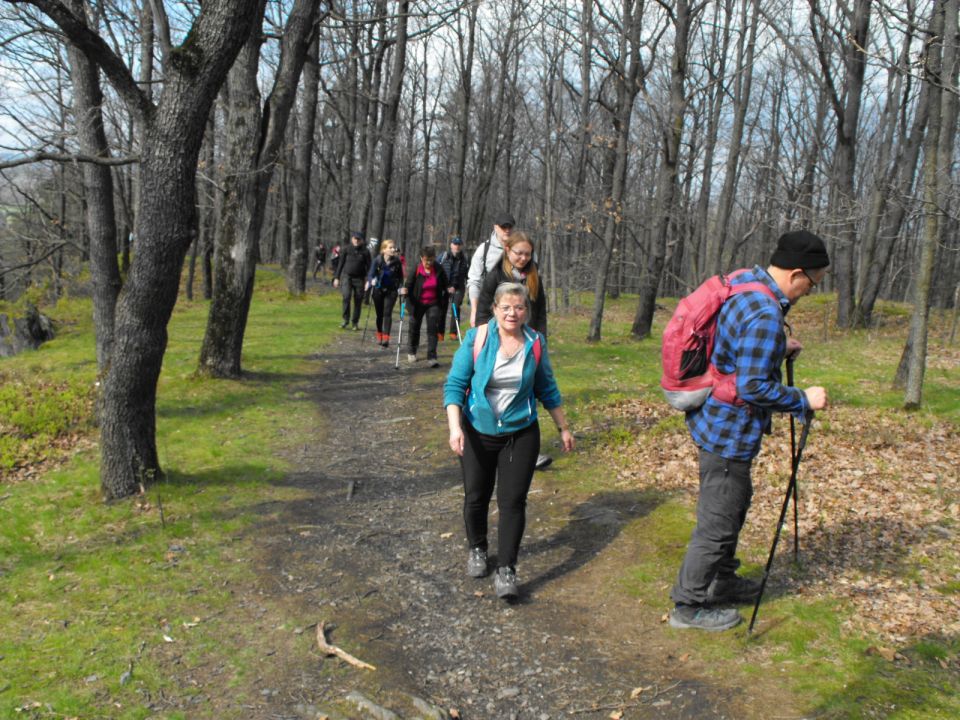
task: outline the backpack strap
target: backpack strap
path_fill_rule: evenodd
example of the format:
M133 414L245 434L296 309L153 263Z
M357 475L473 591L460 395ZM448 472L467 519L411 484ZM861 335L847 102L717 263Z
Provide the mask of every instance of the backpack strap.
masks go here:
M488 334L488 323L477 326L473 346L473 359L475 363L486 341ZM532 350L535 361L535 367L540 365L542 354L541 336L538 332L534 341Z

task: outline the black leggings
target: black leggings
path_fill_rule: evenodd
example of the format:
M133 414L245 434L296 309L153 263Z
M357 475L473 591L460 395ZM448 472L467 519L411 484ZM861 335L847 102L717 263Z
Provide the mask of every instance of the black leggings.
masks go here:
M410 321L410 329L408 339L408 349L411 354L416 354L420 342L421 326L424 316L426 316L427 348L427 359L437 359L437 334L442 331L442 325L441 308L439 304L423 305L417 302L411 302L408 306L408 311L412 309L412 317Z
M487 550L488 509L495 485L499 512L498 535L498 567L515 567L521 540L524 532L526 503L540 446L540 434L538 422L509 435L494 436L479 433L464 419L464 453L461 459L465 491L464 518L468 543L471 548L478 547Z
M390 336L392 325L392 312L398 296L397 290L389 290L385 291L377 288L372 291L372 296L376 313L376 318L377 332L381 332Z

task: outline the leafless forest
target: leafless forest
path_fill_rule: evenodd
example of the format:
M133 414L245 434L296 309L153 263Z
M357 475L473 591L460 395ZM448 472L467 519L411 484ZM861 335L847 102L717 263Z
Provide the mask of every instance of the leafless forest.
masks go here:
M878 299L905 301L915 308L904 360L908 404L920 401L929 309L954 306L960 281L957 164L958 0L712 0L542 0L350 0L240 0L170 1L1 0L0 25L0 298L14 299L33 284L58 294L68 278L90 277L102 384L102 482L108 498L127 494L160 472L153 435L155 394L170 312L182 291L210 299L210 317L197 369L215 376L237 376L256 263L284 266L291 293L304 293L316 246L340 244L354 228L373 238L394 238L408 254L459 233L471 249L490 233L493 213L509 209L535 240L555 311L579 301L593 309L588 339L601 342L605 297L635 293L634 336L649 336L657 297L681 295L711 273L766 260L781 231L804 226L826 238L834 261L824 289L835 294L835 321L841 329L871 325Z

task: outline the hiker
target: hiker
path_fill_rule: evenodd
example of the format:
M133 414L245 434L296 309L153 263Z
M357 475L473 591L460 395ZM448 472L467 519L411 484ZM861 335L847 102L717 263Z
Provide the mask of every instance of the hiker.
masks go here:
M467 273L469 266L469 258L463 250L463 240L458 236L454 236L450 241L448 250L441 253L437 260L438 264L443 267L448 279L448 289L449 301L448 305L452 305L452 309L449 328L449 336L451 340L458 340L460 336L458 330L461 306L465 292ZM444 307L441 318L446 318L448 308ZM439 331L443 334L443 324Z
M735 556L738 539L752 496L751 465L761 446L763 432L769 432L772 412L788 412L805 420L810 412L827 407L827 391L818 385L804 390L782 384L781 367L785 357L796 357L802 344L785 333L784 318L788 310L822 281L830 261L822 239L805 230L783 233L766 269L756 266L731 278L731 285L756 282L765 286L772 295L760 288L730 295L719 311L711 363L721 375L734 374L736 395L731 403L717 398L716 391L699 407L686 412L686 424L699 450L700 489L697 507L697 522L670 598L676 603L669 620L672 627L722 631L736 626L743 619L732 604L752 602L759 593L761 584L735 574L740 564Z
M477 325L485 323L491 318L494 293L499 285L504 282L519 282L527 287L530 303L530 315L526 323L531 328L542 334L546 338L547 332L546 294L542 278L539 274L537 264L533 259L534 253L533 242L525 232L517 230L502 242L505 249L500 263L489 271L482 284L479 296L476 320Z
M315 264L313 272L313 279L316 280L318 272L323 272L326 261L326 247L321 243L317 243L315 250Z
M420 262L407 275L406 280L399 293L408 297L408 310L411 314L408 347L408 362L416 362L422 322L426 316L427 348L427 365L432 368L438 366L437 353L438 335L442 329L442 309L446 302L448 282L442 267L436 263L436 252L433 246L422 247L420 254Z
M547 338L546 292L535 261L533 242L526 233L516 230L503 240L504 250L501 262L487 274L483 282L478 300L476 325L489 322L495 289L503 282L520 282L527 288L530 301L530 310L527 325ZM553 458L545 453L539 453L535 468L542 471L552 463Z
M391 333L393 308L398 296L398 291L405 277L404 267L397 252L396 243L391 239L386 239L380 245L381 253L375 259L367 276L365 292L370 290L376 314L377 342L383 347L388 347Z
M463 344L456 353L444 387L444 402L448 418L450 447L461 459L464 488L464 519L468 546L467 575L478 579L488 574L488 508L495 486L499 516L497 558L494 588L498 598L511 599L518 597L517 558L525 526L525 507L540 443L537 402L542 403L559 429L564 452L572 450L575 445L561 406L561 396L554 377L543 336L525 324L529 305L527 288L519 283L503 283L495 291L491 322L469 330Z
M331 250L331 260L330 258L331 275L335 275L338 267L341 248L339 243L333 246Z
M354 331L359 330L359 321L366 277L370 267L370 256L364 245L364 236L362 232L356 231L351 234L350 244L341 251L333 283L334 288L341 286L342 298L342 319L341 328L346 328L349 323ZM351 314L351 298L353 302L352 317Z
M472 257L469 267L466 284L467 292L471 305L470 326L475 327L479 296L483 280L487 274L495 268L501 259L503 251L503 241L509 237L516 222L513 216L507 212L500 212L494 218L494 228L489 238L477 248Z

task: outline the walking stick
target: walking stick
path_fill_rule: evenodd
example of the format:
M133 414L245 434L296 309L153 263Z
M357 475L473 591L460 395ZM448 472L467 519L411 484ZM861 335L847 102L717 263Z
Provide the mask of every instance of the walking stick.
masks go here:
M794 563L798 562L799 543L798 522L798 489L795 481L793 494L794 524ZM791 461L791 465L794 463L797 451L796 448L795 419L792 413L790 419ZM788 386L794 386L794 356L789 356L786 361L787 369L787 381Z
M461 346L462 344L462 339L460 327L460 321L459 314L456 308L456 304L451 301L451 307L455 321L457 332L458 341Z
M782 527L790 501L796 490L796 482L799 465L813 419L813 411L807 414L800 437L796 453L793 459L790 479L782 506L773 541L760 585L760 589L756 600L748 629L748 634L752 633L759 607L771 568Z
M399 362L402 339L403 320L405 311L405 299L401 298L401 303L399 321L397 345L397 351L395 365L395 369L399 369Z
M372 294L373 289L371 288L364 296L367 306L366 321L365 319L364 329L361 338L361 346L365 340L365 336L368 328L370 316L371 299L370 295Z

